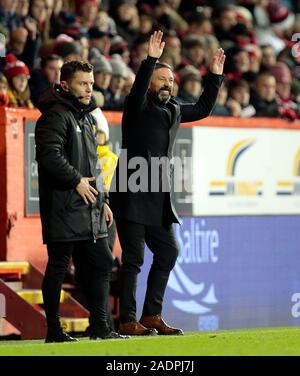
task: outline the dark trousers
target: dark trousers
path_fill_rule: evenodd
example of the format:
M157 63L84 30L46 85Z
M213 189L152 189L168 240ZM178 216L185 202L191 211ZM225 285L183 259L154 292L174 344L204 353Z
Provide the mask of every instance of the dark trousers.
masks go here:
M143 315L148 316L157 315L161 314L164 295L170 273L175 265L178 254L178 247L172 225L164 226L147 226L131 222L117 220L117 229L122 251L121 285L120 302L120 319L123 323L132 321L136 321L136 298L137 276L143 266L145 242L153 254L153 262L150 269L147 281L147 287L143 310Z
M108 232L108 245L112 253L114 245L116 237L116 224L114 220L112 224L107 230Z
M59 315L60 294L65 275L71 258L73 257L74 264L84 293L85 293L90 313L90 327L101 333L105 333L107 329L107 308L109 292L109 284L113 262L113 258L107 242L107 238L102 238L94 242L93 240L83 241L52 243L47 245L48 253L48 262L42 286L45 313L49 330L56 330L60 328Z

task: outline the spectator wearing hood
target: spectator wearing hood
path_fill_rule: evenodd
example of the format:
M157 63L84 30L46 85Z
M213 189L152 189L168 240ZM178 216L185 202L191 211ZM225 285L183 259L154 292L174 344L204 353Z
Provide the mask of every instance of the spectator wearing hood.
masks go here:
M114 54L110 62L112 69L112 76L108 92L109 92L109 96L106 99L102 110L117 111L122 111L124 103L125 97L123 94L123 90L125 85L128 74L128 69L126 65L122 59L120 55Z
M98 106L102 108L106 102L110 98L110 94L108 89L110 85L112 74L112 67L110 63L106 57L100 54L94 54L94 58L90 60L94 67L94 77L95 83L93 89L93 94L96 100Z

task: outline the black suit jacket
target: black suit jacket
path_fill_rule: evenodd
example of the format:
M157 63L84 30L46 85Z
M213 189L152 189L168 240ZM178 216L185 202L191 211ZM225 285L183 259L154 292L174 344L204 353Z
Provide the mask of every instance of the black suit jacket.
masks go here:
M153 157L159 158L163 157L171 159L176 136L180 123L194 121L207 117L211 112L215 103L219 88L224 76L210 73L204 90L197 103L180 105L173 97L166 105L147 91L157 58L148 57L141 65L130 93L126 99L124 109L122 121L122 149L111 188L110 203L116 218L130 221L147 225L159 225L180 222L171 200L170 192L164 193L161 186L163 177L159 176L160 192L149 192L153 177L150 172L150 167L148 174L148 186L143 185L139 191L133 192L125 186L124 182L134 181L137 174L144 166L137 165L135 169L133 167L135 163L134 157L143 157L149 167ZM170 170L166 177L168 186L171 186L172 173ZM131 160L132 166L127 164Z

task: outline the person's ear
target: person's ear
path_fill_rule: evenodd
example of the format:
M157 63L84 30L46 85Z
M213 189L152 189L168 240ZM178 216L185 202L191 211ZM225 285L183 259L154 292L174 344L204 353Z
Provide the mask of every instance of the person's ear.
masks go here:
M61 83L60 83L63 90L67 92L69 92L69 87L67 81L61 81Z

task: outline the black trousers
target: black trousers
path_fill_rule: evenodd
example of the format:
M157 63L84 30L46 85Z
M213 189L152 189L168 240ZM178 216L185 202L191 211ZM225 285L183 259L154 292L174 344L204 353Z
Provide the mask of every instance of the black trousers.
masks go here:
M112 253L114 245L116 237L116 224L114 220L112 224L107 230L108 232L108 245Z
M101 334L105 334L107 330L107 308L109 292L109 284L113 262L113 258L110 250L108 246L107 238L102 238L94 242L93 240L70 242L51 243L47 245L48 255L48 262L42 286L44 305L48 326L48 330L56 330L60 328L59 315L60 294L65 275L71 258L73 259L77 275L87 299L88 306L90 313L90 327Z
M148 226L126 221L117 220L117 228L122 251L121 285L120 302L120 321L124 323L132 321L136 321L136 298L137 276L143 266L145 242L153 254L153 262L148 276L146 293L143 308L143 315L148 316L157 315L162 313L162 307L165 290L168 282L170 272L175 265L178 254L178 247L172 225L162 226Z

